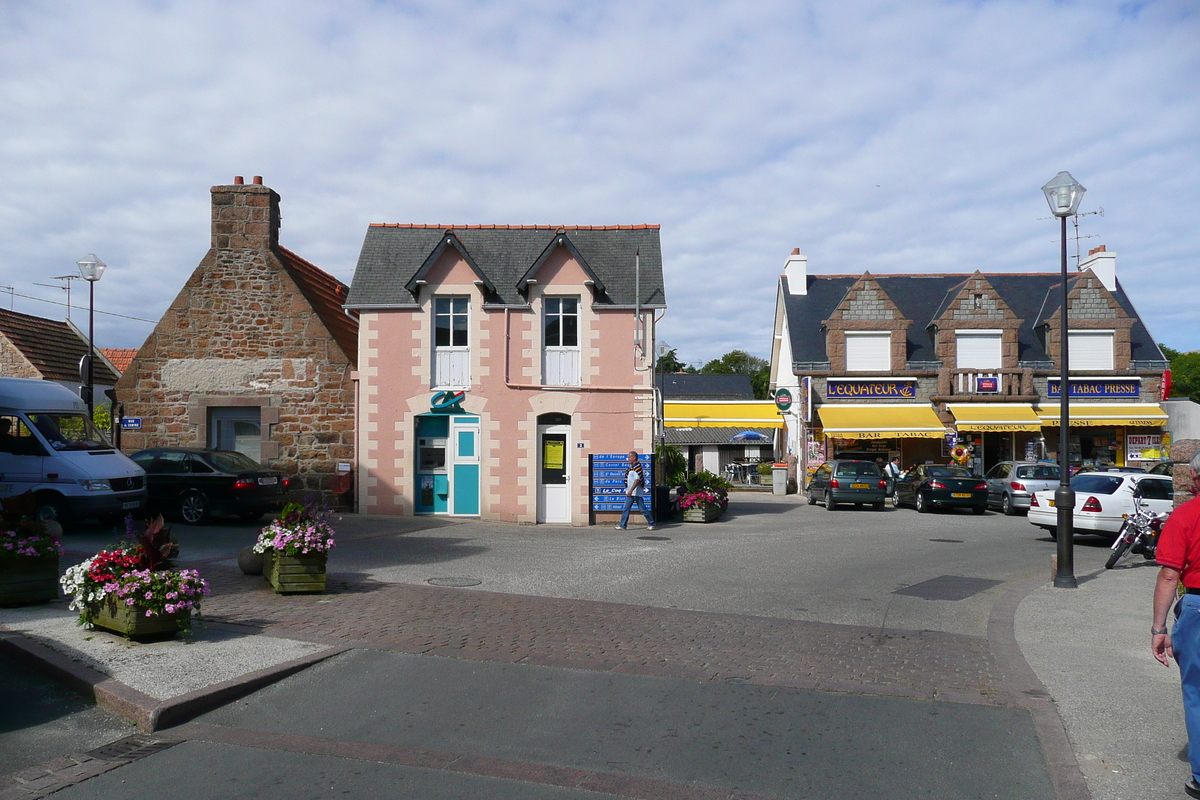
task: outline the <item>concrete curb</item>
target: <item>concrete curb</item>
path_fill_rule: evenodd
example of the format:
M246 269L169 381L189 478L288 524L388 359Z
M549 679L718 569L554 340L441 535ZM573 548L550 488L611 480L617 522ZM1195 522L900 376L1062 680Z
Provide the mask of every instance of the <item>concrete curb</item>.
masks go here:
M74 661L65 655L23 634L0 626L0 649L94 702L100 707L129 721L143 731L153 732L182 723L204 712L231 702L352 648L334 647L256 671L166 700L159 700L119 682L92 668Z
M1029 578L1008 589L994 605L989 616L987 631L988 644L997 665L1004 675L1004 684L1011 692L1015 706L1030 712L1057 797L1061 800L1093 800L1088 788L1063 722L1053 699L1026 660L1018 645L1015 634L1015 617L1018 606L1025 597L1048 581L1043 576Z

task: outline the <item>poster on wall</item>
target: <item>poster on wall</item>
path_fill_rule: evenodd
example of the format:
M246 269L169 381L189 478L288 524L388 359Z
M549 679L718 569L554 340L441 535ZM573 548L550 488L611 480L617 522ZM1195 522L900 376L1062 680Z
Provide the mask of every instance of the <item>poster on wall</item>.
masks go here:
M1137 435L1131 434L1126 436L1126 458L1131 459L1158 459L1163 457L1163 443L1161 434Z
M818 466L825 462L825 454L824 441L810 438L807 443L807 464L809 467Z
M549 470L560 470L564 468L565 442L561 440L547 439L544 442L543 464L545 468Z

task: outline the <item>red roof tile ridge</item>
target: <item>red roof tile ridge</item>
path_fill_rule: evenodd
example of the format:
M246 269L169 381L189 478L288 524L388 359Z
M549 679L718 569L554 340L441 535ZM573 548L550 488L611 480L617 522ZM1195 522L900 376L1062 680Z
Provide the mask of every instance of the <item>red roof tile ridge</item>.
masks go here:
M638 224L594 225L552 225L536 224L526 225L504 224L436 224L414 223L370 223L369 227L416 229L461 230L583 230L591 231L596 230L660 230L662 225L645 223Z
M288 249L279 245L279 250L284 259L284 264L326 328L352 363L356 363L357 351L358 321L345 313L342 307L348 293L348 287L336 278Z
M928 277L933 278L969 278L973 273L901 273L877 272L871 274L872 279L895 277L922 278ZM985 277L990 276L1050 276L1059 277L1061 273L1055 272L989 272L982 273ZM810 277L821 278L860 278L865 273L838 273L834 274L814 274Z

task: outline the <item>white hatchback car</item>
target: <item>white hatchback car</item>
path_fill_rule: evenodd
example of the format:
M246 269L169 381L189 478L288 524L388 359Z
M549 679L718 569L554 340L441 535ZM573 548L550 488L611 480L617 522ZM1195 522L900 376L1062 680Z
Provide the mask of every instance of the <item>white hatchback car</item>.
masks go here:
M1073 519L1074 533L1116 536L1126 516L1135 513L1134 487L1139 485L1143 504L1156 513L1169 513L1173 507L1173 483L1171 479L1146 473L1106 472L1090 472L1077 475L1070 481L1076 497ZM1027 518L1031 524L1048 530L1052 538L1057 538L1057 511L1054 505L1055 490L1034 492Z

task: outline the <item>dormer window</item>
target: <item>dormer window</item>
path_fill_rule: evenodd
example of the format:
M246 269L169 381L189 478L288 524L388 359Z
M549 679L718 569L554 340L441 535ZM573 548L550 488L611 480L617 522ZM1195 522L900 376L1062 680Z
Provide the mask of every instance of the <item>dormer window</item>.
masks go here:
M433 389L471 389L469 333L469 297L434 297L434 354Z
M553 386L580 386L579 307L579 297L546 297L543 302L543 330L544 334L543 373L543 384Z
M846 372L880 372L885 373L891 371L891 333L874 331L868 332L849 331L845 333Z
M960 330L955 332L956 346L956 363L958 369L997 370L1002 367L1002 332L998 330Z

